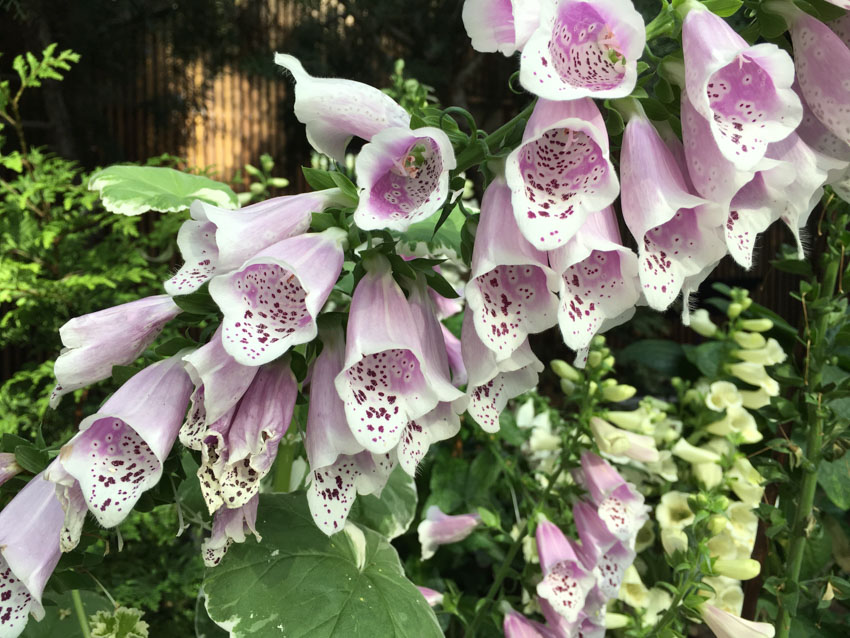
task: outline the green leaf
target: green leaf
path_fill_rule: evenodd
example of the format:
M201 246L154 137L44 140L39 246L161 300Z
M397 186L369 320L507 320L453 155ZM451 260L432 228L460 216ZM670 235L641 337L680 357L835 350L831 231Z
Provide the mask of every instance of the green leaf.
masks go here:
M374 495L358 496L349 515L349 520L370 528L392 540L407 531L414 518L418 500L415 481L398 465L392 472L388 481L381 493L380 498Z
M185 348L197 347L198 344L191 340L183 337L178 336L170 339L155 348L155 355L162 357L169 357L174 355L181 350Z
M424 273L427 282L429 286L442 296L448 299L458 298L459 296L456 291L442 275L433 270Z
M260 495L257 528L263 539L260 544L250 537L245 543L232 545L218 567L207 571L204 583L207 610L214 621L230 631L232 638L359 638L440 638L442 633L433 612L413 584L406 579L397 553L387 540L371 529L355 527L363 535L342 533L327 538L314 524L303 493Z
M307 182L314 190L323 190L336 187L336 184L332 176L331 172L302 166L302 171Z
M128 165L118 165L103 169L93 174L89 181L89 189L99 192L104 207L111 212L130 216L139 215L150 210L165 212L176 212L188 209L193 201L198 200L227 209L235 209L239 206L237 196L227 185L203 176L185 173L171 168Z
M703 0L703 5L718 16L726 18L734 15L743 4L742 0Z
M685 356L682 346L674 341L659 339L645 339L631 343L617 354L617 362L622 366L628 366L640 363L667 376L673 376L681 374L681 368L684 363Z
M70 592L59 595L46 593L44 602L45 616L40 622L30 621L20 638L82 638L83 634L76 616ZM80 595L86 614L90 615L100 611L109 611L114 607L105 597L90 591L82 590Z
M818 482L830 500L838 507L845 511L850 510L850 454L846 454L833 462L821 462L818 469Z
M15 459L20 466L33 474L37 474L43 470L48 464L49 458L46 452L39 450L31 445L21 445L16 447L14 451Z
M330 175L336 187L338 187L344 195L345 195L355 203L359 201L359 193L357 187L353 184L349 178L339 171L334 171L330 173Z
M209 293L207 285L203 285L199 290L187 295L177 295L172 298L177 305L185 312L196 315L207 315L213 313L217 313L219 309L217 305Z
M440 216L435 215L425 220L412 224L405 232L400 234L400 240L413 246L418 243L426 243L430 252L442 252L446 249L453 251L456 255L460 255L461 251L460 233L465 219L459 208L456 205L445 219ZM439 223L439 228L435 229Z
M719 377L723 376L722 366L728 358L728 347L724 342L718 341L710 341L695 347L691 346L684 347L685 354L688 360L696 366L702 374L711 379L715 379Z

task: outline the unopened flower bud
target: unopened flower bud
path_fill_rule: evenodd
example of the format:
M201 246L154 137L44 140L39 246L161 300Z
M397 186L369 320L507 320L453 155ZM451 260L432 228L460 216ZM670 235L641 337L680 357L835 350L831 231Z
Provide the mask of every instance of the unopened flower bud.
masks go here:
M576 386L573 382L563 377L560 381L560 385L561 389L565 396L571 395L574 390Z
M710 450L697 447L692 445L683 438L678 440L671 450L674 455L692 464L711 463L719 463L721 457L716 453Z
M590 381L588 384L588 396L592 397L596 392L598 388L598 384L594 381Z
M697 463L692 465L692 470L696 478L705 489L712 489L721 483L723 478L723 471L721 466L716 463L710 462L705 463Z
M708 523L708 527L711 533L716 536L722 533L726 529L728 520L725 516L717 514L710 517Z
M708 311L704 309L699 309L690 314L690 328L699 334L705 337L711 337L717 332L718 328L710 319Z
M830 581L828 581L825 591L822 597L822 600L829 601L833 600L835 596L834 589Z
M746 319L741 321L739 325L745 330L756 332L765 332L771 330L774 325L773 321L767 318L760 318L758 319Z
M604 335L597 335L592 338L591 344L593 347L600 348L604 346L606 342Z
M735 331L732 336L735 341L740 347L751 350L761 348L766 345L766 339L759 333L755 332Z
M610 369L614 367L615 363L615 358L611 355L607 355L609 356L605 357L602 363L604 367Z
M741 303L734 302L729 305L727 311L727 315L730 319L734 319L738 317L742 313L744 309Z
M760 563L753 559L744 559L726 560L720 559L715 562L713 567L715 572L721 575L738 580L749 580L759 575L760 571Z
M632 386L623 384L606 387L603 387L602 394L604 400L611 402L619 402L624 401L634 396L637 390Z
M569 364L562 360L556 359L551 362L551 368L560 378L569 380L575 383L579 382L582 377L581 373Z
M628 626L630 621L630 617L624 614L607 612L604 620L606 629L616 629Z
M589 353L587 361L587 367L592 368L598 367L602 363L603 357L600 351L594 350Z

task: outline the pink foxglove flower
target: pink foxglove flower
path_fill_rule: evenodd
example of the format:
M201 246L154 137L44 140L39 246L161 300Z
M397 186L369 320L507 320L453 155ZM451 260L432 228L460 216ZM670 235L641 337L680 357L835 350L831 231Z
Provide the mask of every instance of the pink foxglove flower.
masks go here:
M270 470L277 454L278 444L290 425L297 395L297 383L289 365L289 357L262 367L240 401L227 431L226 445L227 457L220 478L221 494L225 507L232 508L243 506L259 492L260 482Z
M543 371L544 367L534 354L527 339L516 349L508 359L497 361L494 353L482 343L475 329L471 313L467 312L464 318L461 338L463 359L468 375L467 394L470 399L466 410L485 432L495 432L499 430L499 418L508 401L535 387L538 381L539 373Z
M625 131L621 155L621 200L624 219L639 247L640 278L643 293L650 306L657 310L665 310L682 290L685 307L690 292L695 290L727 251L721 229L724 219L724 209L693 194L673 154L645 115L639 112L630 119Z
M344 200L338 188L274 198L257 203L236 211L219 208L197 200L190 207L191 219L184 223L179 232L177 242L184 259L184 265L172 278L165 282L165 291L172 295L187 294L196 290L212 276L237 268L264 249L287 238L304 233L309 229L312 213L321 211Z
M395 448L401 439L409 422L428 414L441 402L453 402L464 396L450 382L440 363L434 360L432 349L425 344L409 301L393 278L390 264L384 257L377 255L364 260L366 273L356 287L352 299L347 330L345 367L336 378L336 388L345 405L346 418L356 440L370 452L384 454Z
M88 507L78 481L74 477L67 473L61 463L61 459L57 458L44 470L44 478L55 484L55 493L64 513L64 519L60 535L60 548L62 552L68 552L76 548L80 539Z
M520 233L511 209L510 191L502 178L496 178L488 187L484 194L471 267L470 280L466 287L468 314L473 317L475 328L482 343L494 352L497 361L506 360L525 341L529 333L538 333L555 325L557 318L557 304L558 276L548 267L546 254L533 247Z
M850 50L840 36L819 20L800 10L795 10L790 21L795 63L799 86L807 105L824 126L843 142L850 143L850 114L846 107L850 97Z
M108 399L96 414L87 417L80 424L80 432L61 449L59 457L64 470L78 481L88 507L100 524L112 528L124 519L143 493L158 483L162 473L162 466L176 438L185 413L192 388L191 380L183 369L181 358L179 354L149 366L131 378Z
M563 532L551 522L543 520L538 523L536 531L536 538L540 564L543 571L543 579L537 586L537 594L544 599L569 623L575 623L583 609L588 593L595 587L595 579L590 570L585 567L572 541L564 536Z
M591 215L568 244L549 254L551 267L561 275L558 320L566 346L580 352L586 349L595 334L603 332L628 320L635 313L635 305L640 297L637 256L622 244L613 209L609 208Z
M798 125L802 117L802 107L799 99L791 87L794 79L794 64L789 54L775 45L766 43L751 46L721 18L702 6L687 12L682 30L687 92L689 99L698 113L708 121L714 139L722 154L740 170L754 170L764 156L768 144L786 138Z
M447 135L440 129L429 127L414 129L394 127L384 129L372 137L371 142L363 147L356 161L357 185L361 193L354 215L355 224L364 230L389 229L404 231L413 223L429 217L443 205L449 193L449 173L456 165L453 148Z
M503 622L503 631L505 638L547 638L552 635L549 629L539 623L530 620L521 614L511 610L505 614Z
M57 360L54 368L57 384L50 398L50 407L56 407L64 394L112 376L112 366L130 365L160 333L165 324L182 312L169 295L156 295L71 319L60 328L60 337L65 348Z
M241 543L245 541L247 534L252 533L259 543L262 539L256 529L256 520L259 497L256 493L247 503L235 509L221 508L214 516L211 536L202 543L202 553L205 565L209 567L214 567L218 565L232 543Z
M590 567L596 579L598 589L605 599L616 598L624 577L625 572L633 562L636 555L634 550L610 532L607 526L599 517L594 506L580 501L573 508L574 517L581 545L580 551L584 559L584 564Z
M442 604L443 600L443 595L441 592L422 586L417 586L417 588L431 608Z
M336 78L316 78L307 73L300 61L291 55L275 54L275 63L285 68L292 74L295 81L295 113L298 120L306 125L307 139L316 150L340 162L344 162L345 149L352 135L368 140L384 129L391 127L409 127L410 115L386 94L378 89L359 82Z
M18 464L14 453L0 453L0 486L23 470L23 468Z
M608 98L626 97L634 88L637 77L636 65L643 52L646 39L643 19L629 0L595 0L588 2L577 0L558 0L540 3L540 24L523 49L520 70L520 80L524 88L536 95L551 100L574 100L581 97Z
M480 516L476 514L466 514L451 516L442 512L438 506L430 506L426 513L426 517L419 525L417 529L422 551L422 560L426 560L432 557L439 546L459 542L469 536L480 523Z
M605 523L610 532L629 547L633 548L637 533L647 519L647 508L644 504L644 497L607 462L591 452L584 452L581 457L581 469L580 482L588 491L594 504L596 505L599 518Z
M509 57L522 48L539 24L539 0L465 0L462 12L463 23L474 49L481 52L499 52Z
M837 137L822 124L803 100L804 113L802 121L796 132L805 143L821 158L825 158L832 164L825 163L821 160L820 164L828 170L827 184L831 186L837 195L846 201L850 200L850 146Z
M19 636L24 631L30 612L38 621L43 618L42 594L46 583L54 570L61 556L59 538L64 516L52 483L45 480L43 474L38 474L24 487L0 513L0 636L11 638Z
M746 620L709 604L703 604L702 609L702 617L717 638L774 638L776 629L771 624Z
M505 171L506 181L511 190L511 201L519 228L531 244L542 251L567 244L589 214L600 210L613 203L619 193L619 183L610 159L607 132L599 110L590 98L565 102L539 100L526 126L522 142L507 158Z
M225 417L241 398L253 380L258 370L257 366L246 366L236 362L225 350L222 341L220 326L208 343L183 357L185 368L195 386L188 414L179 434L180 440L183 445L192 449L201 450L207 427Z
M346 233L338 228L330 228L321 233L304 234L284 240L266 248L235 271L215 277L210 283L210 293L223 312L222 339L226 351L240 364L258 366L278 358L293 346L311 341L317 334L316 319L339 276L343 261L342 243L346 240Z

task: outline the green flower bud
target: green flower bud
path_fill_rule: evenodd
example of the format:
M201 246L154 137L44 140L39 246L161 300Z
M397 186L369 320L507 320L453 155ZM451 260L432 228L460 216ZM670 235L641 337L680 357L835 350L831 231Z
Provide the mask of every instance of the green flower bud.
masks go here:
M710 319L708 311L704 309L699 309L690 314L690 321L689 325L692 330L705 337L711 337L716 333L718 328Z
M766 345L766 340L762 335L756 332L735 331L732 336L736 343L742 348L751 350L761 348Z
M588 396L593 396L596 392L598 388L598 384L594 381L590 381L588 384Z
M771 330L774 325L773 321L767 318L761 318L757 319L746 319L741 321L739 325L740 325L742 329L755 332L765 332Z
M708 527L711 533L716 536L722 533L726 529L727 525L727 518L720 514L711 516L708 522Z
M566 379L575 383L579 382L582 378L581 373L569 364L562 360L556 359L551 362L551 367L553 371L557 375L563 379Z
M598 351L594 350L589 353L587 363L588 368L596 368L601 364L603 359L603 355Z
M741 303L734 302L729 305L727 312L727 316L731 319L735 319L743 312L744 308Z
M560 386L562 391L565 396L569 396L572 394L576 387L575 383L563 377L560 381Z
M632 386L623 384L624 385L616 385L602 388L602 395L605 400L611 402L620 402L628 399L635 395L637 389Z
M715 562L713 567L715 572L721 575L738 580L748 580L754 578L760 574L760 563L753 559L744 559L726 560L720 559Z

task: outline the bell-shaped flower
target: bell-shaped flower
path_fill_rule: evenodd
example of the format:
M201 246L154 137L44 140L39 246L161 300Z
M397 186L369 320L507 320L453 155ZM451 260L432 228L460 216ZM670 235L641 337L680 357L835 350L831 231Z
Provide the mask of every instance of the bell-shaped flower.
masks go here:
M518 226L525 238L539 250L548 250L562 246L570 240L590 214L601 210L616 200L619 190L617 175L609 157L609 145L606 128L599 110L591 99L586 98L567 102L538 101L526 126L522 142L506 159L505 176L511 191L511 202Z
M791 5L788 9L790 26L798 84L806 103L818 120L841 141L850 144L850 111L846 106L850 97L850 50L841 37L821 21Z
M279 442L289 427L298 393L297 382L290 368L288 356L280 361L273 362L262 367L240 401L227 430L226 444L227 458L220 477L221 496L226 507L235 508L244 505L259 492L260 482L269 471L276 457Z
M404 232L411 224L429 217L442 207L449 193L449 173L456 165L453 148L447 135L440 129L429 127L414 129L396 127L384 129L374 136L371 142L363 147L357 158L357 185L361 193L353 221L364 230L390 229Z
M481 52L499 52L509 57L522 48L539 24L539 0L465 0L462 12L462 18L465 29L474 49Z
M165 291L173 295L187 294L196 290L212 276L237 268L266 248L283 240L306 232L310 226L312 214L346 201L338 188L268 199L235 211L219 208L198 200L190 207L191 219L184 223L179 232L177 242L184 260L184 265L172 278L165 282Z
M649 590L642 581L639 573L634 565L630 565L624 572L620 589L617 593L617 599L625 603L636 610L641 610L647 607L649 600Z
M256 375L258 367L242 365L226 352L222 340L222 330L220 326L208 343L183 357L184 365L195 387L191 397L190 409L179 433L180 442L191 449L202 450L207 428L227 415L242 397Z
M143 493L158 483L166 459L177 436L188 404L192 383L182 364L182 352L170 358L151 365L135 375L117 390L96 413L85 418L80 424L80 432L61 448L59 458L64 470L78 481L88 507L100 524L112 528L124 519Z
M677 161L645 114L638 112L631 117L625 129L621 154L621 202L624 219L639 247L640 276L642 291L650 306L657 310L665 310L682 290L683 306L687 307L689 293L696 289L727 251L721 230L724 219L724 209L693 194Z
M60 337L65 348L56 361L54 371L57 382L50 399L50 407L56 407L64 394L112 376L112 366L130 365L161 332L165 324L182 312L169 295L158 295L145 298L71 319L60 328Z
M585 566L580 557L573 542L565 536L557 526L547 520L541 520L536 527L536 538L540 563L543 573L543 579L537 586L537 594L544 599L569 623L577 622L580 613L584 608L587 595L596 586L596 579L590 569Z
M766 152L769 143L785 139L801 123L802 107L798 97L791 87L794 79L794 63L788 53L773 44L765 43L751 46L722 19L706 8L699 6L686 14L682 29L687 94L696 111L708 121L714 139L722 154L740 170L751 170L757 167Z
M422 586L417 586L417 588L431 608L442 604L444 596L441 592Z
M61 555L59 539L64 517L63 511L56 496L54 484L44 479L43 474L37 474L0 512L0 635L4 638L15 638L24 631L30 612L38 621L43 618L42 594L46 583L54 570Z
M69 552L76 548L80 539L88 507L78 481L65 470L61 463L61 459L57 458L44 470L44 478L55 485L55 493L64 513L64 519L59 539L61 552Z
M640 294L637 256L621 243L619 231L613 209L607 208L588 217L573 239L563 248L550 252L550 266L561 275L558 319L564 341L573 350L582 351L588 348L593 336L623 323L633 316Z
M503 631L505 638L548 638L552 634L548 628L512 610L508 610L504 617L503 624Z
M595 577L597 586L605 599L616 598L626 571L632 564L636 555L635 551L611 533L607 526L599 517L594 506L583 502L578 502L573 507L574 518L581 543L580 551L584 558L584 565L590 566Z
M739 390L733 383L726 381L715 381L709 387L709 391L705 398L705 403L708 408L717 412L721 412L730 408L740 407L742 404L742 399Z
M608 463L595 454L587 451L581 455L580 482L588 491L600 517L605 523L611 533L631 547L638 532L647 519L647 508L644 504L644 497Z
M726 612L739 616L742 610L744 599L743 592L740 585L740 581L722 576L708 577L701 579L703 583L713 588L713 592L706 590L700 590L700 594L708 597L705 603L710 604Z
M417 528L418 536L422 551L421 556L422 560L426 560L432 557L439 546L459 542L468 537L481 522L480 516L476 514L448 515L442 512L438 506L433 505L426 511L426 517Z
M247 534L252 533L259 543L262 539L256 529L256 520L259 497L256 493L248 502L234 509L223 508L217 511L213 519L213 529L210 537L204 540L202 547L202 556L207 567L214 567L218 565L232 543L241 543L245 541Z
M497 361L507 360L526 339L528 334L542 332L557 323L558 291L558 275L548 267L546 254L533 247L520 233L511 208L510 190L502 179L497 177L488 187L483 196L480 219L472 259L470 278L465 291L468 308L467 314L471 315L480 341L494 353Z
M703 619L717 638L774 638L776 629L771 624L746 620L709 604L704 604L701 609Z
M345 345L341 327L335 326L320 331L323 349L312 368L305 445L311 470L311 479L307 492L308 504L315 523L324 533L331 535L343 529L349 512L357 494L380 493L395 464L394 454L372 455L353 437L346 421L344 405L335 388L335 378L343 370Z
M0 453L0 486L23 470L23 468L18 464L14 453Z
M769 376L762 364L745 361L737 363L727 365L730 374L744 382L762 389L771 396L779 396L779 386L777 381Z
M718 436L726 436L734 434L739 435L744 443L753 443L763 440L763 435L759 431L755 420L751 413L742 407L731 407L727 409L726 414L722 419L711 423L706 426L706 431Z
M410 303L394 279L389 261L384 256L374 255L363 260L366 273L356 287L352 299L347 330L345 367L334 380L337 390L345 405L346 418L355 439L369 451L378 454L385 454L397 446L409 423L431 412L440 402L454 402L464 395L450 383L447 371L435 357L432 342L425 343L418 329L419 324Z
M710 316L707 310L700 308L690 313L690 320L689 327L702 336L707 337L711 337L715 335L718 329L717 325L710 319Z
M732 490L741 501L754 508L760 503L764 494L764 488L762 484L765 480L746 458L740 457L734 463L732 469L726 473L726 477Z
M656 508L656 519L662 529L673 529L680 530L694 522L695 516L688 503L688 494L677 491L669 491L662 495L659 503Z
M598 417L591 417L590 426L594 440L602 453L614 456L624 456L639 462L651 463L659 460L659 454L653 437L640 434L618 428Z
M483 344L475 328L472 313L467 312L464 317L461 338L463 360L468 374L467 395L470 399L466 410L485 432L495 432L499 430L499 417L510 399L514 398L534 388L544 367L534 354L527 339L516 349L508 359L497 361L495 353Z
M210 283L210 294L223 312L222 339L225 349L238 363L255 366L270 362L285 353L290 347L311 341L317 334L316 319L339 276L343 261L343 243L347 237L345 231L334 227L319 233L304 234L284 240L266 248L235 271L215 277Z
M385 93L369 85L354 81L336 78L316 78L307 73L300 61L290 55L277 53L275 57L275 64L282 66L291 73L295 81L295 114L299 121L306 125L306 137L314 149L341 163L345 162L345 149L352 136L368 140L388 127L408 127L411 116Z
M764 346L756 349L744 350L736 350L732 352L736 357L745 361L765 366L778 364L784 362L788 355L775 339L771 338L766 341Z
M591 3L577 0L557 0L540 3L540 23L523 49L520 68L520 80L523 87L531 93L550 100L574 100L581 97L608 98L625 97L633 91L637 77L637 61L642 56L646 38L644 22L630 0L595 0Z
M683 530L676 527L666 527L661 529L660 538L664 552L669 556L671 556L678 552L686 553L689 543L687 534Z

